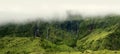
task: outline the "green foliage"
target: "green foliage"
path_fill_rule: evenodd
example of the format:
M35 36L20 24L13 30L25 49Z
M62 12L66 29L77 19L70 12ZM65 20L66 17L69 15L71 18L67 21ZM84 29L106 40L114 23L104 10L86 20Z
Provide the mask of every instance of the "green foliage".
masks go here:
M39 20L35 22L32 22L24 24L15 24L9 23L11 24L1 25L0 28L0 54L18 54L16 53L23 54L37 54L48 52L60 52L64 54L70 52L77 51L81 51L83 52L87 50L105 50L103 49L112 50L120 50L120 31L120 16L116 15L112 15L103 17L93 17L85 18L85 19L80 17L76 15L69 18L74 18L71 20L69 19L65 21L59 22L54 21L49 23L48 22L44 22L40 21L39 23ZM34 32L35 32L35 28L36 24L37 24L39 31L38 37L35 37ZM94 51L94 53L99 53L95 51ZM76 54L81 52L75 52ZM77 19L80 18L79 20ZM73 19L75 18L75 20Z

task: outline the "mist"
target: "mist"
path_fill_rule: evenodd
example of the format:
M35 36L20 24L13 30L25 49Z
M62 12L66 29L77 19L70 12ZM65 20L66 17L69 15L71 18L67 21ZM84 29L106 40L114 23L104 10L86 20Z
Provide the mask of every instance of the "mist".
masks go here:
M8 23L12 22L17 23L21 23L25 22L34 21L38 19L45 21L58 20L58 21L63 20L65 20L67 15L67 13L65 12L69 11L73 11L74 13L78 13L82 15L83 16L93 16L100 15L100 16L109 14L111 13L120 14L120 9L119 5L120 6L119 2L120 2L119 0L0 0L0 24Z

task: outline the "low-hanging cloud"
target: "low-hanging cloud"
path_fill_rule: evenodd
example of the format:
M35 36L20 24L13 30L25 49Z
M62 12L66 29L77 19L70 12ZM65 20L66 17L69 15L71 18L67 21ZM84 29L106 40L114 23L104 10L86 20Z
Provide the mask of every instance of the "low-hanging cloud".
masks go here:
M61 20L66 18L64 16L68 15L66 13L66 11L70 10L78 12L82 14L83 15L103 15L111 13L115 13L120 14L120 9L119 5L120 6L119 2L120 2L119 0L0 0L0 24L12 22L19 22L35 20L39 18L43 20L50 21L48 20L56 19ZM53 17L55 16L60 16L58 17Z

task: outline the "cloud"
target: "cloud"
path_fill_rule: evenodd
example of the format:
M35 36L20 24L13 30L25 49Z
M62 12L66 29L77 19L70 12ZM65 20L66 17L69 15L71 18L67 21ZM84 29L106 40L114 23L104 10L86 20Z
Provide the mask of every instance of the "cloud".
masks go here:
M44 20L48 20L47 21L54 19L58 19L59 18L59 20L64 19L66 19L63 16L66 16L66 11L70 10L74 11L79 12L83 15L102 15L111 13L115 13L120 14L120 9L119 5L120 6L119 2L120 2L119 0L0 0L0 23L3 24L1 23L15 22L19 22L28 21L28 19L30 20L34 20L38 18L40 18ZM55 16L59 16L58 18L56 17L52 17ZM62 17L60 18L61 15Z

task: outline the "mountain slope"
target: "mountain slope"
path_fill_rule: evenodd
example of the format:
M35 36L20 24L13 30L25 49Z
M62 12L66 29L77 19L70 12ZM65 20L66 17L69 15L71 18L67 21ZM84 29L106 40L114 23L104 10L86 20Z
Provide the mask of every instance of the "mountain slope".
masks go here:
M30 22L25 24L14 24L10 23L5 25L1 25L0 28L0 53L27 53L42 52L59 51L57 52L66 51L84 51L89 49L90 50L105 50L103 49L112 50L120 50L120 16L116 15L114 16L96 17L85 18L85 19L80 17L79 21L78 19L73 20L75 18L74 16L72 20L68 20L62 22L58 22L54 21L49 23L47 22L39 21L39 20L34 22ZM36 32L38 33L35 33Z

